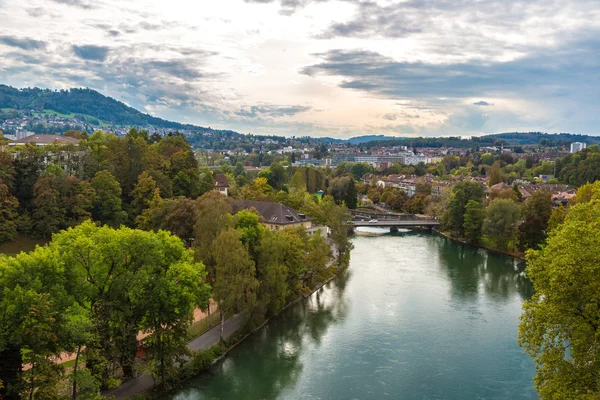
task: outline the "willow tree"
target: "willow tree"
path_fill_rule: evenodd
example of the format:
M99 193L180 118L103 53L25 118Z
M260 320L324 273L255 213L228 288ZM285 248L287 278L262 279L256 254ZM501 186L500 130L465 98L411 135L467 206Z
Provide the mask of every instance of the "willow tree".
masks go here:
M600 191L596 191L589 202L579 204L571 208L563 224L553 229L545 247L538 251L530 250L527 254L528 263L527 272L534 286L535 293L531 300L524 303L519 332L519 343L535 361L537 374L534 380L540 397L550 399L596 399L600 394L600 280L600 254L597 250L600 245Z

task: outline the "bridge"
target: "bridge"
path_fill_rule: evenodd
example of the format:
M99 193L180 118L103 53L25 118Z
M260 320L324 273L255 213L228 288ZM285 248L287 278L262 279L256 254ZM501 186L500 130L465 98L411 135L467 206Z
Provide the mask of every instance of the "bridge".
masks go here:
M413 228L418 227L431 228L438 227L440 224L439 220L433 219L429 219L415 218L410 220L379 220L371 222L372 221L349 221L348 224L356 228L357 227L371 227L400 228Z

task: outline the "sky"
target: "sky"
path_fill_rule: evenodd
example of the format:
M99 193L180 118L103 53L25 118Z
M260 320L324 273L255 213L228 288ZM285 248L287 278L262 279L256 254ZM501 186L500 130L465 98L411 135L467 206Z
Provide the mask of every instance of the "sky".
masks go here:
M294 136L326 136L340 138L377 134L392 136L465 136L517 131L565 132L600 135L600 2L596 0L398 0L127 0L0 0L0 82L16 87L39 87L55 89L89 87L143 111L166 119L246 133Z

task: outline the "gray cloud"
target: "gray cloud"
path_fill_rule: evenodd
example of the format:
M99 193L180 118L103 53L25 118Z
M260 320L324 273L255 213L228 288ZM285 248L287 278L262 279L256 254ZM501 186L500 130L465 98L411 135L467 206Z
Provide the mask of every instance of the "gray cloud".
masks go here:
M399 38L422 32L426 21L421 14L417 15L412 15L406 12L405 8L397 5L381 6L374 2L367 1L359 3L359 11L350 21L342 23L334 23L324 32L316 37L327 39L338 37L362 37L383 36L393 38Z
M332 0L243 0L247 3L262 4L268 4L276 2L280 4L281 8L280 12L281 14L289 16L295 13L297 9L304 7L311 3L322 2L327 2ZM341 1L356 2L359 0L342 0Z
M109 52L109 48L105 46L87 45L78 46L73 44L72 49L76 56L80 58L85 60L98 61L105 61L107 57Z
M322 59L320 63L303 68L300 73L311 76L322 74L341 77L345 80L339 85L343 88L355 89L385 97L401 99L421 99L449 97L457 98L472 97L483 94L506 93L519 93L525 97L550 95L555 96L558 91L563 96L575 93L581 95L598 89L598 83L593 84L589 77L595 76L600 68L600 60L595 56L600 50L600 38L590 39L580 38L574 42L564 43L559 47L536 52L512 61L502 62L485 62L477 61L447 64L437 64L421 62L400 62L371 51L361 50L334 50L316 55Z
M575 8L569 3L550 0L534 0L519 4L516 8L513 2L502 0L409 0L379 4L373 0L360 1L356 0L346 0L357 5L357 10L354 16L348 21L334 23L317 37L329 39L335 37L379 37L398 38L421 32L443 32L451 36L461 38L460 45L465 41L482 41L483 28L489 28L518 31L523 24L528 24L531 18L547 18L556 15L566 15L574 11L581 15L580 11L589 11L589 18L593 18L593 12L597 10L597 2L593 0L579 0ZM473 30L474 25L479 29Z
M72 6L79 8L86 9L90 9L95 8L95 6L92 1L86 0L51 0L57 3Z
M292 116L304 112L312 110L312 107L299 105L291 106L267 105L260 105L256 106L250 106L242 108L242 109L234 114L238 116L248 118L277 118L287 116Z
M489 106L493 106L493 104L485 101L476 101L478 102L474 102L473 105L486 107Z
M19 38L12 36L0 36L0 43L4 44L8 46L19 48L25 50L31 50L44 49L46 46L46 42L27 38Z

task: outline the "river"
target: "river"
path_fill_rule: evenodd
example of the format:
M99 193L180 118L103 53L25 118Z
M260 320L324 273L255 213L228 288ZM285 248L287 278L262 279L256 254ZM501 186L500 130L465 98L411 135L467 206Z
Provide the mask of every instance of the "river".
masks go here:
M532 381L535 371L534 364L517 345L517 328L522 302L532 294L531 284L523 275L523 265L508 257L454 242L436 234L408 232L375 237L356 236L353 241L354 248L349 269L306 300L289 308L237 347L220 363L165 398L169 400L238 399L537 399Z

